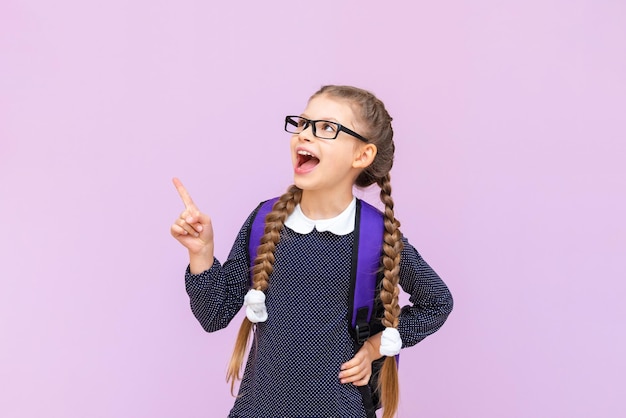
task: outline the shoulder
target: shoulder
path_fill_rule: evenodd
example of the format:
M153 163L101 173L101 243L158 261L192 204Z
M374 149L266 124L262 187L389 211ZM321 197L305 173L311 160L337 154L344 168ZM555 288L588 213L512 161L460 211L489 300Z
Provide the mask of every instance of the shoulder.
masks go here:
M265 200L259 203L256 207L250 214L244 225L245 229L252 230L251 234L256 234L260 236L264 229L264 221L267 214L272 211L272 209L275 203L280 197L273 197L273 198Z
M264 200L259 203L253 208L244 222L240 231L246 235L253 226L256 227L257 219L263 220L267 214L272 210L273 204L277 201L279 197L272 197L274 198Z
M379 209L373 205L364 200L357 198L356 197L357 205L357 206L361 206L361 208L366 208L366 210L368 210L379 213L381 215L383 215L383 212Z
M379 230L382 232L384 228L384 215L379 209L363 200L357 199L356 210L356 224L360 229L364 226L374 230Z
M280 197L274 197L261 202L260 202L254 210L252 214L252 218L259 218L264 219L267 214L271 211L274 205L279 198Z

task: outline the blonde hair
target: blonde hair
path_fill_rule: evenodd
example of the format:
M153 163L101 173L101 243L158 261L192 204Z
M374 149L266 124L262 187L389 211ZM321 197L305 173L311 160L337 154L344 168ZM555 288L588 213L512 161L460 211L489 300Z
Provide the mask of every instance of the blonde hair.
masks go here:
M385 108L384 104L370 92L355 87L330 85L323 87L310 98L325 95L334 98L344 100L350 105L360 122L361 134L377 147L377 153L373 162L360 173L355 182L356 186L363 188L376 183L380 188L380 198L384 205L384 223L383 252L381 263L384 270L379 296L384 308L384 313L381 322L386 327L398 328L400 312L399 300L399 275L400 255L403 247L399 228L401 223L394 216L394 204L391 193L390 171L392 167L395 148L391 123L392 119ZM302 190L293 185L279 199L265 219L265 228L252 269L253 273L252 286L255 290L267 290L269 277L273 270L274 260L274 251L280 238L280 233L285 221L301 200ZM383 408L383 418L392 418L397 411L399 400L399 386L396 361L394 357L387 357L379 373L378 390ZM253 324L245 317L239 331L227 373L227 379L231 384L231 393L234 392L235 381L240 379L240 373Z

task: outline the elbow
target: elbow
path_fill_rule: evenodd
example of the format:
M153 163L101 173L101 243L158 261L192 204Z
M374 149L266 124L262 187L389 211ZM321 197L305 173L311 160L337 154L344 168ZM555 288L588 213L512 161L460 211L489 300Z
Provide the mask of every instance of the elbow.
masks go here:
M211 315L210 313L205 310L199 309L194 309L194 306L192 304L192 311L195 317L198 322L202 327L205 332L210 333L217 331L225 327L218 319L215 315Z
M211 333L215 332L223 328L215 325L216 324L210 323L207 324L201 323L202 327L206 333Z
M208 333L212 333L218 331L227 327L230 322L232 318L228 317L224 317L219 315L202 315L194 313L196 318L204 330L204 331Z
M203 318L197 316L196 318L204 330L204 331L208 333L212 333L220 330L226 327L227 323L226 324L221 321L217 320L213 318Z

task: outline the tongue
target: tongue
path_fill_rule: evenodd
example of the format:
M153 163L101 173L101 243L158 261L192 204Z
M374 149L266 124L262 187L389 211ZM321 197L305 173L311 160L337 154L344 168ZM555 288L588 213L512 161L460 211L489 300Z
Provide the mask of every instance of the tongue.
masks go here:
M306 170L310 170L314 168L319 162L320 161L316 158L311 158L301 164L300 167L301 169Z

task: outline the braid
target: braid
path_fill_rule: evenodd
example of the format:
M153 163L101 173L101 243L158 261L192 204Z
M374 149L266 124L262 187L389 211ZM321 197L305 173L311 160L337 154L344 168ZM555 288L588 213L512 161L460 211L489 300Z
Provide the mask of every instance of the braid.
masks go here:
M383 249L383 265L385 270L382 284L381 295L381 299L385 309L385 313L382 321L384 326L397 328L400 310L398 302L399 294L398 288L400 255L403 246L399 228L401 223L395 218L393 209L394 203L391 194L390 177L388 173L379 183L381 189L380 194L381 201L385 204L384 217L385 215L384 225L385 227Z
M294 210L296 206L301 200L302 190L293 185L279 199L274 205L271 212L266 215L264 234L261 238L252 270L253 271L252 286L255 290L265 291L268 286L269 277L272 272L275 259L274 254L275 249L280 239L280 232L287 218ZM240 379L240 373L248 344L249 337L254 325L245 317L238 333L233 353L227 371L227 382L231 382L231 393L234 397L235 381Z
M264 234L261 238L252 270L253 274L253 288L263 291L267 289L269 277L273 270L273 265L275 261L274 252L277 245L280 239L280 232L286 219L293 211L300 200L302 195L302 190L293 185L284 193L274 205L271 212L266 215L265 222Z
M380 188L380 199L385 204L384 215L384 225L385 229L383 241L383 254L382 261L384 268L384 272L380 294L380 298L384 308L384 315L381 322L386 327L398 328L400 312L399 301L399 285L400 257L403 247L400 230L400 223L395 217L393 209L394 203L391 194L390 174L388 173L377 182ZM386 357L380 372L379 385L377 389L381 395L381 402L384 407L383 418L391 418L396 412L399 402L399 387L396 361L394 357Z

